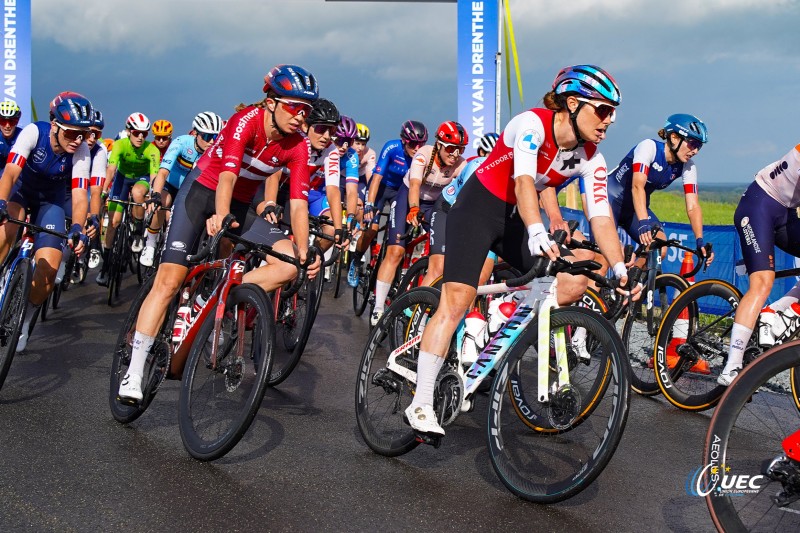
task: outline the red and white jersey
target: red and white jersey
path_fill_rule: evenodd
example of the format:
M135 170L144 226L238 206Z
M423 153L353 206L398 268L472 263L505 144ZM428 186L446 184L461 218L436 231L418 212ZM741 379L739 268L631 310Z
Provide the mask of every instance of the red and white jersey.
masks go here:
M362 157L360 157L359 176L366 176L367 180L369 180L375 168L377 162L377 158L376 153L372 148L368 148Z
M309 163L310 143L301 133L292 134L275 141L268 139L264 127L265 110L252 105L236 113L230 118L215 142L198 160L197 165L202 171L197 181L212 190L216 190L221 172L228 171L235 173L238 177L234 187L233 198L241 202L250 203L262 181L284 166L290 171L290 198L308 200L309 182Z
M800 206L800 191L797 186L800 179L800 143L781 159L768 165L758 172L755 180L767 194L787 208L795 208Z
M324 191L325 186L334 186L339 187L340 179L340 155L337 147L332 142L326 149L320 152L312 148L308 161L310 178L310 188L314 190Z
M90 186L95 187L102 186L106 173L108 161L108 153L106 147L101 143L96 143L97 150L92 150L91 161Z
M420 200L428 202L435 201L441 194L445 186L449 185L452 180L457 177L466 164L465 158L459 156L453 165L442 167L435 161L427 175L423 175L433 154L433 146L425 145L416 152L411 162L409 170L404 178L404 183L408 188L411 180L421 181L420 194Z
M572 150L560 150L554 139L553 124L555 112L544 109L532 109L515 116L506 126L492 151L476 172L477 179L496 196L510 204L517 204L514 180L521 175L533 176L537 192L550 187L557 187L572 177L579 176L583 178L587 199L586 207L589 218L596 216L610 216L607 187L607 166L604 158L594 143L587 143Z

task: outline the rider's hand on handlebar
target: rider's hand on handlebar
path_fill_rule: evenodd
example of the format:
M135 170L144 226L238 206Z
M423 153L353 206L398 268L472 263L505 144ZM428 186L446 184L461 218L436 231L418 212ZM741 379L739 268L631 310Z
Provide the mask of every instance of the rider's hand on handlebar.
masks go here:
M8 208L7 201L5 200L0 200L0 225L4 224L9 218Z
M643 284L639 281L632 290L627 289L629 282L628 269L621 261L613 266L613 271L615 276L619 282L619 286L616 290L620 294L631 297L632 301L637 301L641 296L641 292L643 288Z
M569 223L562 219L559 221L555 221L551 220L550 227L549 229L551 234L555 234L556 230L563 230L566 234L566 238L565 243L571 243L571 233Z
M99 233L100 224L99 219L97 215L90 215L87 220L85 226L85 232L86 236L90 239L94 239Z
M639 221L637 230L639 237L639 241L641 245L646 246L650 245L653 241L653 235L656 231L661 230L661 226L653 218L648 216L648 217Z
M364 205L363 214L363 218L366 228L366 224L372 221L374 214L374 205L370 202L366 202Z
M703 238L701 237L696 239L697 247L697 251L698 255L705 257L708 255L708 258L706 262L705 268L708 268L713 263L714 257L714 253L712 250L709 256L707 253L706 246Z
M419 226L419 218L420 210L418 206L413 206L409 208L406 220L407 223L412 225L415 227Z
M313 280L319 273L321 266L321 255L316 255L314 260L312 264L308 266L307 271L308 279ZM301 264L305 264L307 260L307 250L299 250L299 259Z
M273 224L278 224L278 220L277 207L274 202L268 202L266 206L260 215L264 219Z
M225 215L214 214L206 220L206 227L208 235L212 237L218 233L222 227ZM239 223L235 221L231 224L230 228L235 228L239 227Z
M542 223L535 223L528 226L528 245L530 252L533 256L543 255L547 255L551 261L556 261L554 260L561 255L557 245L552 239L550 235L546 232Z

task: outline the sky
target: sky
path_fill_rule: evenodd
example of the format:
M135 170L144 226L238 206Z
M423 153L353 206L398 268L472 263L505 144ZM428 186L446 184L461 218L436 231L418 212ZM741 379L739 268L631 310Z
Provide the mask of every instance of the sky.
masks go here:
M106 117L106 134L122 129L128 113L143 112L153 121L164 118L173 121L179 134L188 132L194 114L208 109L228 118L236 104L261 100L264 74L276 63L296 63L316 75L322 95L372 130L371 146L378 150L383 142L397 137L402 121L417 118L434 131L440 122L457 119L456 5L448 3L358 2L326 2L322 0L138 0L134 2L80 0L65 10L63 0L32 0L33 62L33 97L40 114L46 114L47 104L59 91L72 90L85 94ZM603 67L616 78L623 96L617 119L600 148L612 168L640 141L655 136L669 114L696 113L709 127L709 142L695 158L700 184L739 184L751 181L757 171L776 160L800 142L800 107L797 95L800 84L800 0L510 0L524 93L524 108L514 87L511 110L504 95L501 125L524 109L539 106L557 71L568 64L589 63Z

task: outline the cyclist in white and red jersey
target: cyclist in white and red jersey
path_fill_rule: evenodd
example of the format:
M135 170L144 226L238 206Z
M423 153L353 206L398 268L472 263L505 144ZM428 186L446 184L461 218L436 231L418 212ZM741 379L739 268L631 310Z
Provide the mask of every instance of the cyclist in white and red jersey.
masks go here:
M725 366L718 379L719 385L729 385L738 374L742 366L743 357L760 312L762 327L767 326L771 331L764 332L774 339L784 333L790 334L798 328L797 319L784 315L791 307L796 306L800 297L800 284L796 285L783 297L761 311L771 291L775 278L775 267L774 252L775 246L796 257L800 257L800 219L797 212L800 202L800 143L783 157L760 170L742 197L735 212L734 221L741 245L745 265L749 278L749 287L737 307L731 335L729 353ZM796 309L792 316L798 314Z
M291 222L300 261L305 262L308 251L308 208L309 176L308 157L310 145L300 129L318 94L317 80L303 68L292 65L278 65L265 76L264 91L267 95L261 105L245 107L231 117L213 145L206 151L184 181L175 200L161 260L152 289L143 303L137 321L129 369L120 386L119 397L125 401L137 402L142 400L141 382L145 362L170 302L187 274L187 255L198 242L204 230L211 236L220 230L224 218L231 212L242 224L259 184L282 166L290 171ZM296 276L295 266L268 258L268 265L247 273L244 282L257 284L270 292ZM258 217L244 236L248 239L272 245L276 251L295 256L293 245L278 227ZM320 268L318 261L308 272L312 278ZM241 231L242 227L236 222L233 229Z
M422 338L417 370L417 386L412 404L405 410L405 417L417 432L444 435L432 407L435 384L454 332L474 298L481 269L488 252L493 251L514 267L526 272L532 268L535 256L545 254L553 261L561 253L544 227L538 201L547 192L555 201L555 187L575 174L582 176L587 184L588 210L593 234L618 278L627 283L627 270L623 261L623 253L610 212L606 187L606 163L596 146L605 136L620 100L619 90L613 78L600 68L590 65L578 65L561 69L543 100L547 109L532 109L514 117L505 128L492 152L464 186L448 214L443 288L438 309L425 328ZM558 303L566 304L576 300L585 289L585 277L559 277ZM562 221L553 221L551 231L565 226Z

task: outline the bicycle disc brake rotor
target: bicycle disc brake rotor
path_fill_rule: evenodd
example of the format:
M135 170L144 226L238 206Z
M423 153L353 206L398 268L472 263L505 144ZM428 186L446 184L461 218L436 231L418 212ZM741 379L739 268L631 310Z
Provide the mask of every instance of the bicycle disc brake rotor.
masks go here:
M548 417L551 424L555 429L563 430L569 428L580 413L581 399L579 391L569 385L564 385L558 390L551 394L548 406Z
M440 375L437 381L435 397L434 401L441 425L446 426L450 424L456 419L460 412L462 403L464 399L464 384L460 375L450 370L445 373Z
M242 382L244 371L244 359L238 356L229 358L221 369L225 376L225 385L227 392L234 392Z

